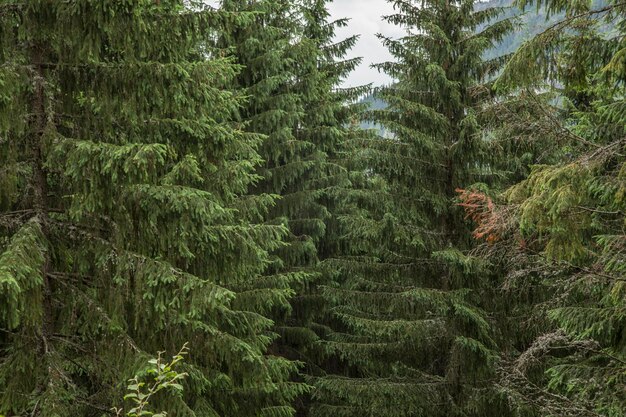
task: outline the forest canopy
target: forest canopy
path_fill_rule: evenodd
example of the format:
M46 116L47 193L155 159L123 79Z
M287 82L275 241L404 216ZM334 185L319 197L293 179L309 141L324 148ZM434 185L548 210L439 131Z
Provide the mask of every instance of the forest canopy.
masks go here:
M330 13L331 0L222 0L215 6L196 0L0 0L0 417L626 417L626 3L620 0L387 0L394 12L380 18L404 34L400 36L377 35L391 58L372 67L394 81L383 86L344 87L362 60L351 56L360 34L343 37L350 15L337 19Z

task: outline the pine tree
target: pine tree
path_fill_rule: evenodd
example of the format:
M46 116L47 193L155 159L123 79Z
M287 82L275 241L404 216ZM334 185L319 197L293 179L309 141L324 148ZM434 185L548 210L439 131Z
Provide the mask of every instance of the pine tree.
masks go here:
M475 305L481 301L472 290L480 288L481 277L488 276L484 263L468 255L471 234L460 210L455 207L455 189L473 183L490 181L489 156L479 129L477 111L490 90L484 81L497 71L503 59L484 61L483 56L513 25L509 19L488 25L500 12L499 8L475 11L473 1L392 1L397 13L385 19L407 29L407 35L399 40L381 38L396 60L376 66L398 80L395 84L379 89L377 96L388 104L388 109L371 111L369 117L393 135L389 138L361 139L351 162L359 164L361 172L351 202L353 210L341 218L342 240L350 243L350 251L335 260L336 280L324 289L324 295L332 310L331 330L322 343L332 367L328 375L318 379L312 415L371 416L504 415L508 410L499 400L490 383L497 354L490 323L484 312Z
M310 0L302 3L303 57L308 57L308 62L298 71L298 88L307 111L297 135L315 145L323 157L316 176L310 178L309 188L316 191L315 203L321 207L324 214L323 233L315 240L318 263L315 267L316 276L297 289L296 296L292 302L293 312L279 329L284 337L280 340L296 358L304 363L305 380L315 387L311 397L303 400L302 415L314 414L318 394L322 388L319 384L325 375L335 373L334 359L328 356L324 341L333 330L331 324L334 319L333 306L323 294L326 288L335 284L338 271L335 260L352 251L348 248L355 243L344 240L343 219L355 215L361 190L358 189L363 178L362 174L352 160L356 148L365 137L371 137L373 133L362 130L357 124L367 106L358 100L370 91L369 85L342 88L342 83L361 61L361 58L347 58L349 52L358 40L358 35L337 40L336 30L348 24L348 19L329 20L328 0Z
M257 181L260 137L233 120L246 99L230 87L240 68L211 44L224 26L247 28L253 16L241 13L217 13L198 4L174 0L122 2L117 0L25 1L0 1L0 160L0 352L0 414L52 416L96 416L120 404L126 380L145 370L146 360L162 349L174 353L187 341L191 352L185 368L184 394L173 400L155 399L154 406L179 416L281 416L293 413L289 402L302 389L288 382L294 363L265 353L275 337L271 321L264 313L272 300L285 300L272 286L250 289L250 282L259 281L286 231L282 225L256 223L257 215L274 202L272 195L245 196L246 189Z
M250 106L242 112L242 118L249 121L249 129L268 135L261 151L266 163L258 173L264 177L254 191L280 195L277 204L267 213L266 222L286 224L290 232L289 244L276 252L275 275L293 277L286 281L293 293L290 311L276 312L279 319L277 330L281 335L274 348L283 355L301 361L307 381L314 385L327 364L323 348L319 342L327 332L328 306L319 289L334 279L332 259L345 251L339 238L342 232L337 220L351 210L348 195L352 195L351 168L346 161L351 155L353 143L365 133L353 126L364 106L356 103L357 99L368 91L369 87L339 88L340 83L361 60L344 57L357 41L357 36L335 41L336 28L347 25L347 19L330 21L326 0L310 0L299 2L261 1L251 2L225 1L222 5L230 10L258 10L264 12L253 31L235 33L225 44L235 45L238 62L246 67L238 83L254 98ZM308 414L309 398L302 398L299 402L302 414Z

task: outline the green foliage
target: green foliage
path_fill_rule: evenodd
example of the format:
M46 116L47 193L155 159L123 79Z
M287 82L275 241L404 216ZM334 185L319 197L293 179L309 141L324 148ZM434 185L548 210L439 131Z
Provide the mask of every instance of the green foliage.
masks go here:
M122 401L123 382L143 369L143 363L160 349L172 350L187 340L194 353L185 363L184 392L170 400L152 395L152 407L177 416L251 416L293 413L292 400L306 388L289 380L297 368L296 363L270 354L268 349L277 336L269 312L274 308L288 309L290 292L282 282L275 284L264 275L287 231L283 225L259 222L259 216L275 203L275 195L246 196L248 188L258 182L259 148L264 136L247 131L236 115L248 100L232 83L242 68L213 42L228 26L243 30L254 22L256 14L215 11L198 2L168 1L77 1L0 1L0 115L0 254L0 412L11 415L94 416Z
M1 319L2 328L13 330L22 325L27 327L35 324L41 319L42 311L38 310L37 299L41 296L40 289L43 283L42 273L44 266L46 251L45 238L42 233L41 226L36 219L32 219L24 224L12 237L0 258L0 286L2 290L3 309Z
M345 163L349 167L353 189L345 193L336 227L337 252L323 263L325 274L333 278L321 288L327 307L326 317L317 323L324 367L315 373L312 415L372 416L503 415L504 408L485 405L496 394L488 388L498 358L487 313L477 306L480 277L488 276L487 265L467 252L470 243L468 226L455 206L455 188L469 182L486 181L487 158L486 144L481 141L476 115L486 95L480 94L484 81L493 73L496 63L483 60L483 55L513 27L508 19L487 26L500 12L494 9L475 11L472 2L392 2L397 12L386 19L408 30L401 40L381 38L396 60L376 66L398 80L393 86L380 88L375 95L389 106L370 110L365 117L385 130L387 137L362 136L350 142L354 147Z
M356 41L356 37L334 41L335 28L346 25L346 20L330 21L326 0L294 2L274 1L241 2L237 1L222 1L222 7L227 10L263 12L249 30L226 32L220 42L233 47L237 62L245 67L236 81L236 86L244 89L251 97L249 104L241 109L240 116L251 132L259 132L265 135L260 154L265 162L257 171L260 179L250 191L256 194L267 193L281 196L261 217L266 224L282 224L289 230L286 244L274 251L267 279L283 281L284 288L294 295L288 308L279 305L273 309L280 338L272 347L283 355L303 362L305 373L314 373L326 367L318 343L319 324L327 318L326 304L320 293L322 285L334 277L320 268L319 262L337 253L336 217L344 210L343 200L351 185L348 170L343 163L351 148L350 141L364 133L351 127L356 122L361 106L353 104L367 88L337 89L340 82L358 64L359 60L345 60L344 56ZM307 398L302 398L302 408L306 409Z
M523 108L528 110L522 116L503 120L502 128L491 131L497 136L504 132L517 137L522 145L533 151L542 150L543 154L524 179L506 191L503 197L508 207L499 211L509 224L501 229L502 239L490 252L490 260L506 261L509 274L505 285L532 289L525 298L518 298L516 310L534 328L530 337L513 345L523 353L511 352L511 363L502 368L500 384L506 397L523 415L594 416L623 416L626 412L623 375L625 362L623 337L624 223L623 175L624 165L624 107L622 87L624 80L619 61L622 48L624 9L620 2L583 2L536 1L551 13L564 13L563 19L523 45L514 55L496 84L515 98L499 109ZM539 86L545 94L530 93Z
M626 416L626 234L626 105L624 101L626 6L619 0L489 0L390 0L395 12L384 19L407 32L399 39L379 37L394 59L374 66L397 80L369 95L369 87L339 88L360 60L345 57L358 38L334 39L347 19L330 20L327 0L223 0L216 10L197 0L4 1L0 6L0 414L49 417L118 415L164 417L418 416L621 417ZM189 341L168 363L157 350L172 351ZM127 401L128 411L111 408Z
M188 350L185 344L178 354L175 355L170 362L164 362L162 358L163 352L159 352L157 358L148 360L152 367L145 372L153 379L150 385L140 381L139 377L137 376L130 380L126 389L128 393L124 396L124 401L129 401L134 404L125 414L122 409L116 408L113 410L118 417L123 414L128 417L139 417L143 416L154 417L167 417L167 412L160 412L156 413L149 411L150 403L151 398L163 390L169 390L180 393L183 391L183 387L180 383L188 374L176 372L175 367L184 359L184 355L188 354Z

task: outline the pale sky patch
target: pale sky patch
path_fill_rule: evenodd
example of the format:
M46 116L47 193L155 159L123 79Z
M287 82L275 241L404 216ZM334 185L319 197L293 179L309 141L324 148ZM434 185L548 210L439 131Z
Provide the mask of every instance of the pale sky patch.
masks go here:
M348 54L348 58L357 57L363 57L363 62L349 77L344 83L344 86L356 86L371 83L377 86L388 83L392 80L386 75L379 73L378 70L370 68L371 64L391 60L391 56L376 35L376 33L381 33L386 36L397 38L403 36L403 30L382 20L382 16L394 13L392 5L385 0L333 0L329 5L329 10L333 19L337 19L347 17L351 19L347 27L339 30L337 34L337 41L355 34L361 34L360 39L353 49Z

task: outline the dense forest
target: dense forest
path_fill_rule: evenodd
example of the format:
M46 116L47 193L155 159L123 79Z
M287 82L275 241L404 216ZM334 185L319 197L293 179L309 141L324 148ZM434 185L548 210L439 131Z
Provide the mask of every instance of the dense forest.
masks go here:
M405 30L402 38L378 36L393 58L373 66L395 80L387 86L342 87L361 59L348 58L359 34L340 40L335 35L349 20L331 18L328 0L222 0L215 8L199 0L0 0L0 417L626 417L626 3L620 0L389 0L395 13L380 18Z

